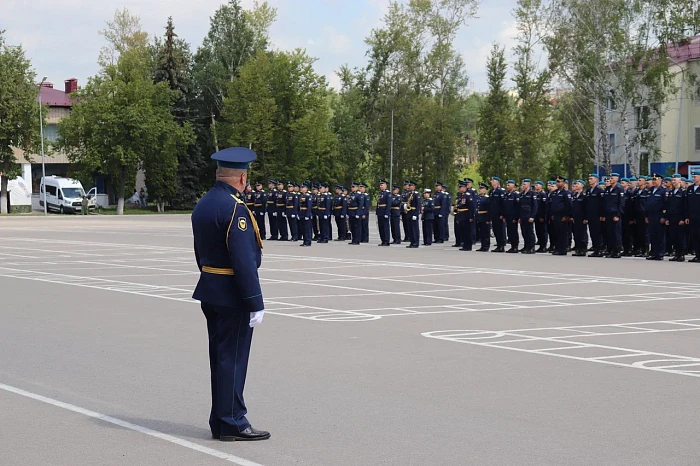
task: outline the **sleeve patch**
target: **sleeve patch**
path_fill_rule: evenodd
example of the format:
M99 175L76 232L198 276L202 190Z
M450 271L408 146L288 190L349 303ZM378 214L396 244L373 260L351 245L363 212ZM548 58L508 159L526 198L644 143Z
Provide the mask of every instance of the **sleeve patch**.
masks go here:
M239 230L244 231L246 231L248 227L246 218L244 217L239 217L237 223Z

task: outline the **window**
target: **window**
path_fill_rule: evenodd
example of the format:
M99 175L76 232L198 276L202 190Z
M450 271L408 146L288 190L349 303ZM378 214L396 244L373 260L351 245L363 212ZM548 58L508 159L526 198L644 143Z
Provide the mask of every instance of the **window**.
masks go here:
M635 119L634 121L636 130L649 130L649 121L650 111L648 106L635 106Z
M57 134L57 125L55 124L47 124L44 128L44 138L48 141L54 144L57 140L58 135Z
M700 151L700 127L695 127L694 130L694 150L696 151Z
M616 134L614 133L609 133L609 141L610 155L615 157L616 153L616 145L617 147L616 140Z
M617 106L615 98L615 92L612 88L608 90L608 95L606 99L606 109L609 111L613 111L617 109Z
M54 186L46 185L46 191L48 195L55 196L57 195L57 188Z

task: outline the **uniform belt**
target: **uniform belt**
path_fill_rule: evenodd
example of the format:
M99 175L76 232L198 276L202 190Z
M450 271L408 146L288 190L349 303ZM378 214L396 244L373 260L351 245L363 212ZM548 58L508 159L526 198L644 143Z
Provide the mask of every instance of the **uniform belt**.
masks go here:
M465 212L469 211L469 209L457 209L457 212Z
M386 204L378 204L377 208L378 207L385 207L388 205Z
M273 204L276 202L274 201L267 201L267 204Z
M254 204L255 207L259 207L264 205L263 204Z
M309 209L305 207L301 207L300 210L307 210Z
M235 274L234 273L233 269L229 268L222 268L206 266L202 266L202 272L211 274L232 276Z
M478 211L478 214L485 214L489 213L489 211Z
M246 206L252 206L255 204L253 203L246 203Z
M294 209L294 206L286 206L287 209Z
M400 210L400 207L391 207L392 210Z
M334 209L338 210L343 208L343 206L336 206L338 207L334 207Z
M285 207L285 204L276 204L277 207Z
M358 210L358 207L348 207L348 210Z

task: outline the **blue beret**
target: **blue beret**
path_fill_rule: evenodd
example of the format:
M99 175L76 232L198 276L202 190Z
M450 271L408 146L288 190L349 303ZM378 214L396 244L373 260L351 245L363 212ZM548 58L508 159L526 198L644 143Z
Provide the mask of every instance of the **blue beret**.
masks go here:
M514 180L507 180L506 184L513 184L513 185L515 184Z
M691 174L691 176L700 176L700 170L694 170Z
M599 179L599 175L595 174L589 174L589 178L592 178Z
M217 165L224 168L239 169L247 169L252 161L256 160L257 156L252 150L244 147L232 147L215 152L211 157L211 159L217 161Z
M576 183L583 185L585 184L584 181L579 179L580 180L577 180L573 183L577 184Z
M674 174L673 177L674 178L682 179L682 176L679 174Z
M553 185L557 183L553 180L549 180L548 183L548 185Z
M609 176L614 177L618 177L619 179L620 175L617 173L611 173L611 175Z
M598 186L603 186L606 184L604 182L600 182L599 181Z
M490 179L500 182L502 181L500 177L494 176Z
M664 177L664 179L663 177L664 181L672 181L672 177Z
M544 182L539 180L537 181L536 182L537 185L544 186Z
M623 178L619 181L624 182L630 182L630 179L628 178Z
M521 181L524 183L531 183L531 179L527 178L526 178Z

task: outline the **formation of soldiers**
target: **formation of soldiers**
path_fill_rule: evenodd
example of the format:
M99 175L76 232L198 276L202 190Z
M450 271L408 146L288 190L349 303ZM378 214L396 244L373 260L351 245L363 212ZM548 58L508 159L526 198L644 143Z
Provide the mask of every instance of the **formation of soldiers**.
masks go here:
M425 246L450 242L449 216L453 217L454 247L470 252L478 242L480 252L566 255L571 252L578 257L644 257L649 260L660 260L669 255L672 261L684 262L687 255L695 256L689 262L700 262L700 170L687 179L678 174L666 178L656 173L652 177L622 178L616 172L602 180L594 173L586 180L575 180L570 188L568 180L560 176L546 184L542 181L522 180L518 189L514 180L507 180L504 188L499 177L490 178L490 186L481 182L476 191L472 179L460 180L454 198L443 183L436 182L433 190L425 188L421 194L412 180L405 180L403 190L395 184L390 191L386 180L380 180L375 213L382 247L407 243L407 248L418 248L421 243ZM254 191L246 187L246 203L256 217L263 239L267 236L265 216L268 220L271 241L302 241L301 246L310 246L312 242L327 243L333 239L332 220L336 227L337 235L334 241L349 241L352 246L369 242L370 197L364 183L352 183L350 190L338 184L333 195L328 184L286 183L269 180L267 193L259 182ZM491 238L495 239L495 248L491 250Z

